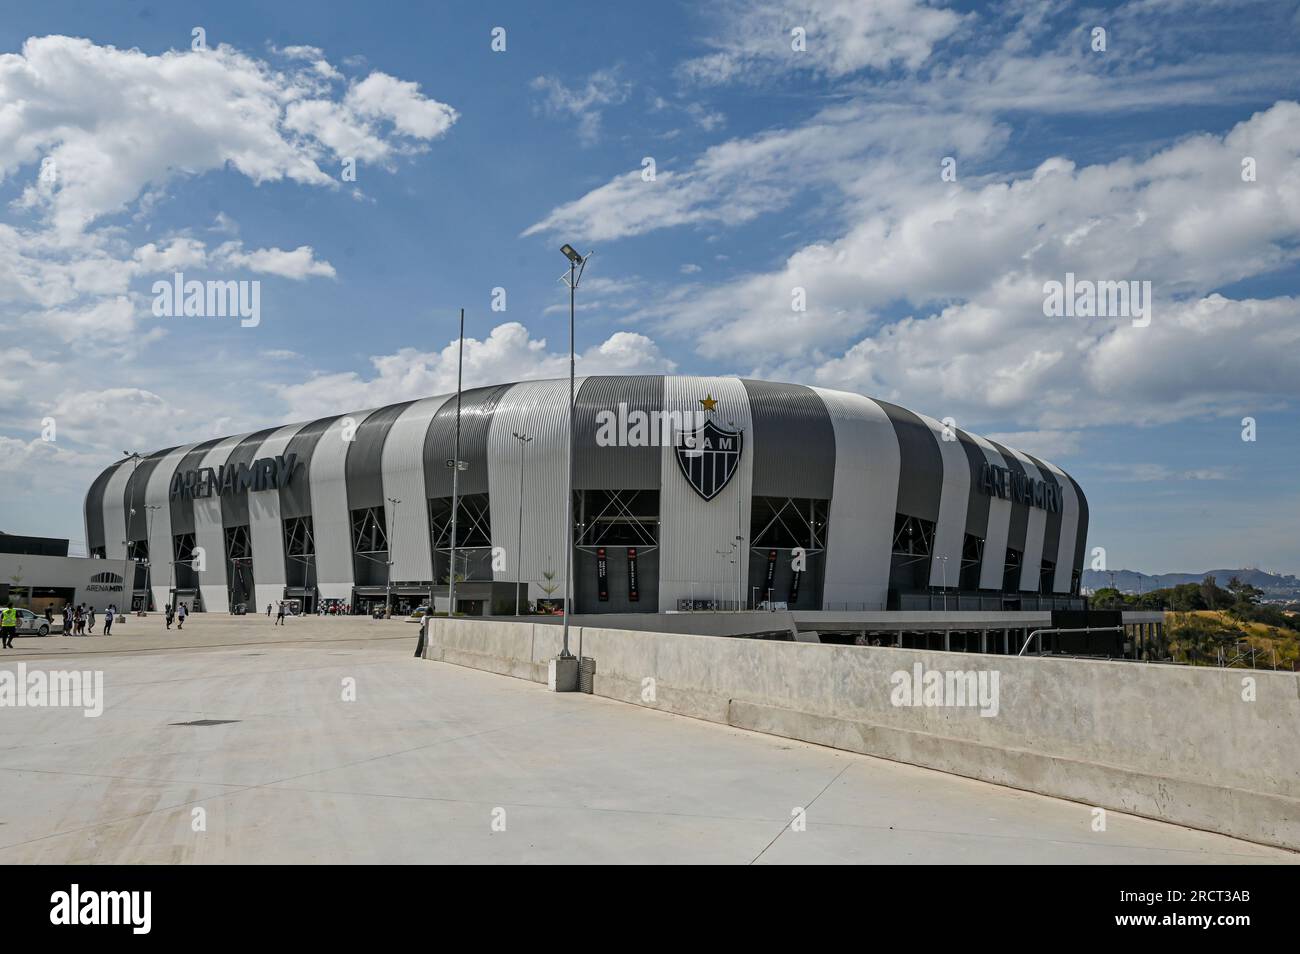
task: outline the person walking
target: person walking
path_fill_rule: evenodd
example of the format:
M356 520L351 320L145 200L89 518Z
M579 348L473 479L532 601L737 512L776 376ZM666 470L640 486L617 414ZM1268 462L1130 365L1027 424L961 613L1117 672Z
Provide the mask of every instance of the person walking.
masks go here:
M72 609L70 604L65 604L62 611L62 618L63 622L62 631L63 635L72 635Z
M283 626L285 623L286 610L284 601L279 601L278 610L275 622L275 625L279 625Z
M8 649L13 647L13 642L16 632L18 617L17 609L7 601L0 609L0 647Z
M272 614L272 604L268 602L267 611L267 615L269 619Z
M178 630L183 630L183 624L188 614L185 604L181 603L178 608L177 615Z
M165 621L166 629L170 631L175 615L175 608L172 604L168 604L165 610Z
M80 636L84 635L84 628L85 622L83 605L77 604L74 610L73 631L75 636Z
M106 609L104 619L104 624L103 635L106 637L111 635L111 630L115 615L114 610L114 604L110 604Z
M93 605L89 607L88 614L88 631L89 635L93 635L93 631L96 623L95 610Z

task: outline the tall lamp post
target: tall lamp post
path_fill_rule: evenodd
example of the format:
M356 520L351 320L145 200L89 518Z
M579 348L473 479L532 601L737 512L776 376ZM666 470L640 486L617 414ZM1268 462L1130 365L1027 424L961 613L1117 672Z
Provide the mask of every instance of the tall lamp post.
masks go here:
M524 474L524 453L526 445L534 439L520 432L512 432L512 436L519 441L520 454L519 459L520 476L519 483L519 507L516 558L516 616L520 616L520 588L523 583L522 576L522 526L523 504Z
M575 425L575 369L576 365L575 336L576 290L580 282L587 261L592 253L582 257L571 245L566 244L560 249L569 261L569 271L566 282L570 292L570 321L569 326L570 362L566 467L566 489L564 539L565 561L565 593L563 623L563 640L561 658L573 658L569 648L570 613L573 592L572 579L573 482L573 441Z
M392 517L387 519L387 533L389 552L387 563L386 584L386 617L390 619L392 615L391 592L393 566L392 551L396 520L397 507L402 501L395 497L387 497L386 501L392 505ZM304 590L304 605L305 603L305 588Z
M743 592L743 582L748 561L744 546L743 518L742 513L743 495L737 483L737 514L736 559L737 567L736 590L737 613L741 610L741 603ZM734 421L728 421L729 427L737 432L742 446L743 442L744 426L738 427Z
M130 613L133 608L134 586L134 574L131 569L131 523L135 512L133 492L133 485L137 469L142 456L139 452L123 451L124 461L129 460L132 464L132 470L127 482L125 510L125 530L123 543L125 555L124 564L123 591L127 604L124 612Z
M153 558L152 537L152 527L153 513L162 508L158 505L152 505L146 504L146 537L149 542L148 556L146 563L146 578L145 585L144 610L148 610L152 594L152 562Z
M455 614L456 599L455 595L456 556L458 525L458 475L461 470L467 469L468 464L460 460L461 442L461 412L464 324L464 309L461 308L459 320L457 384L454 450L453 458L445 463L452 469L452 502L449 574L449 592L448 615L449 621ZM431 605L430 612L434 611Z

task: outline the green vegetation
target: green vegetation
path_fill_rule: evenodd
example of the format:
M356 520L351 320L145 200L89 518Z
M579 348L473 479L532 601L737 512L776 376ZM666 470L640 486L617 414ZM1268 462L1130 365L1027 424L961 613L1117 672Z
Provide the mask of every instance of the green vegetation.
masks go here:
M1111 587L1095 591L1091 604L1096 609L1166 609L1166 634L1174 660L1197 665L1216 665L1293 670L1300 668L1300 616L1276 606L1260 605L1261 590L1234 577L1222 589L1212 575L1197 583L1188 583L1139 595L1121 593Z

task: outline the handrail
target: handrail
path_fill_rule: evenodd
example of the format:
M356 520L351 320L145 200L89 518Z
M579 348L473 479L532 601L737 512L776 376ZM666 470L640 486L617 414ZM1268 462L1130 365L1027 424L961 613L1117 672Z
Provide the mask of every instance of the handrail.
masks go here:
M1041 635L1045 633L1051 633L1055 634L1068 633L1113 632L1123 632L1123 626L1070 628L1042 628L1030 632L1025 642L1016 656L1021 656L1035 636L1039 636L1039 654L1042 653Z

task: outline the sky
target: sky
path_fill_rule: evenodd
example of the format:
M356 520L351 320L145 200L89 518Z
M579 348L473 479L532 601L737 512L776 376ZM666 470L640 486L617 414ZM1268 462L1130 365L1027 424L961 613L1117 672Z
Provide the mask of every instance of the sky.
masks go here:
M83 497L95 475L118 456L454 390L458 309L466 308L466 386L567 374L567 309L562 243L595 252L578 294L578 373L737 374L844 389L890 400L1052 460L1079 480L1090 503L1089 549L1104 548L1107 566L1153 573L1245 566L1300 573L1300 262L1300 5L1292 1L1152 0L1096 5L1026 0L989 4L880 0L617 3L83 3L5 3L0 30L0 530L67 537L84 553ZM165 314L153 283L184 278L259 283L258 321ZM1047 315L1046 289L1067 277L1150 289L1148 313Z

